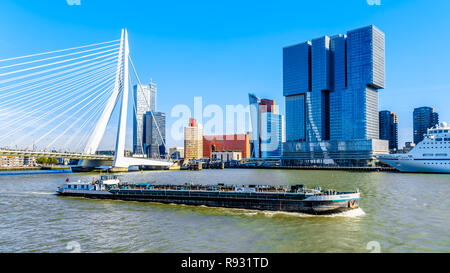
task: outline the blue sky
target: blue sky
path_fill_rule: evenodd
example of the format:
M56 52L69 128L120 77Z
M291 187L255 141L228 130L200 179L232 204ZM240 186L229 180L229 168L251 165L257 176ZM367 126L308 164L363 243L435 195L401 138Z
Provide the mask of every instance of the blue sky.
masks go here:
M174 105L183 104L193 107L193 96L202 96L204 105L248 104L248 92L254 92L260 97L274 98L280 105L280 111L284 114L284 99L282 95L282 47L325 35L345 34L347 30L373 24L386 33L386 89L380 92L380 110L390 110L398 113L400 125L400 147L406 141L412 141L412 112L414 107L431 106L438 110L441 121L450 121L450 108L448 104L450 86L448 65L450 57L448 28L450 30L450 0L427 1L423 0L381 0L381 5L368 5L367 0L315 1L155 1L81 0L81 6L69 6L65 0L30 1L26 0L3 0L0 9L0 59L93 43L118 39L122 26L128 29L132 57L142 80L147 82L151 77L158 85L158 110L169 113ZM168 138L168 146L182 145ZM169 118L167 128L176 120Z

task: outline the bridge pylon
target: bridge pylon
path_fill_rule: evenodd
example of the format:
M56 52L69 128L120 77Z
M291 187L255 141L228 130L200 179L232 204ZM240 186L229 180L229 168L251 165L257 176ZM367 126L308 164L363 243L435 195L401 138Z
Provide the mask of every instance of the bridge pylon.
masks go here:
M128 100L130 88L129 85L129 51L128 34L126 29L122 29L115 81L114 89L112 94L92 134L84 151L85 154L95 154L104 135L109 120L110 120L115 104L120 105L119 112L119 119L115 150L114 160L111 167L111 171L127 171L130 166L147 166L167 168L174 163L170 161L168 161L140 158L131 158L125 157L126 126L127 120ZM92 165L92 162L84 162L88 165Z

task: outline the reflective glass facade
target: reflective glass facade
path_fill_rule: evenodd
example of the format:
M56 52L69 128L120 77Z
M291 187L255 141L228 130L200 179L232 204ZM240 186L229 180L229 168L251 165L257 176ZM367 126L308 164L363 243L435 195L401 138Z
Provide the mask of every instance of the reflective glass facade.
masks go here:
M152 111L156 112L156 105L157 87L155 83L152 82L148 85L135 85L133 89L133 99L134 97L133 107L136 111L133 111L133 154L142 154L146 152L143 146L144 141L143 134L144 134L143 127L143 121L145 113L149 111Z
M385 73L385 41L384 34L374 26L369 26L350 31L346 35L326 36L293 46L285 47L283 51L283 91L286 102L286 125L287 141L310 142L345 141L379 139L378 89L384 89ZM328 145L318 145L325 150Z
M254 158L255 157L259 157L260 154L259 135L260 130L259 125L259 105L260 99L258 98L253 94L249 94L250 119L251 126L250 139L250 157Z
M293 46L285 47L283 50L283 96L295 95L308 92L311 88L310 84L311 84L310 74L311 67L309 62L311 53L311 42L305 42L307 43L298 44Z
M252 130L250 134L250 154L251 158L281 158L282 143L285 138L284 131L284 116L277 113L275 101L267 99L260 99L253 94L249 94L250 116L251 128Z
M389 141L389 149L393 151L397 151L398 149L398 117L396 113L388 111L380 111L379 114L379 131L380 139L387 140Z
M161 112L153 112L153 118L152 116L152 112L147 112L144 116L143 132L143 136L144 142L143 142L145 154L150 158L163 158L166 152L165 150L166 132L166 114Z
M280 158L282 154L282 135L284 119L282 115L269 112L261 113L261 122L262 126L261 139L261 158Z
M420 107L414 109L413 116L413 130L414 143L417 144L424 139L424 134L426 134L428 129L433 127L439 123L439 116L435 109L430 107Z
M286 141L306 141L306 119L305 110L306 112L305 103L305 93L300 95L294 95L286 97Z

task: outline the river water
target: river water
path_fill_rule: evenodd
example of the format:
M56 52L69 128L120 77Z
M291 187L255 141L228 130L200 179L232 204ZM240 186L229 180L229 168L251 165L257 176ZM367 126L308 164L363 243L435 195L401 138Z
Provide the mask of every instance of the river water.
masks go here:
M122 181L133 182L182 183L189 182L207 184L217 183L240 184L304 184L309 187L318 186L344 191L361 190L361 209L333 216L312 216L301 214L149 203L100 200L54 196L55 189L66 179L91 181L95 174L34 174L0 175L0 252L242 252L450 252L450 175L431 174L372 173L336 171L228 169L220 170L186 171L154 171L122 174Z

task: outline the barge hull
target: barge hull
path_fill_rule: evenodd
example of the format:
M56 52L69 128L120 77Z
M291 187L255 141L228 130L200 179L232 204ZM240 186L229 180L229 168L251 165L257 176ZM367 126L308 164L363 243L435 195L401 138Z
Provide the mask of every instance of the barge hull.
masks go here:
M59 194L65 196L90 198L93 199L104 199L130 201L145 202L153 202L169 204L179 204L199 206L218 207L244 209L271 211L277 211L312 214L317 215L322 215L333 214L351 210L359 206L359 200L354 200L357 202L351 208L348 201L341 201L337 202L329 201L310 201L288 200L283 200L277 199L269 200L242 198L207 198L188 196L181 198L176 196L172 196L137 194L105 194L83 193L77 193L63 192Z

